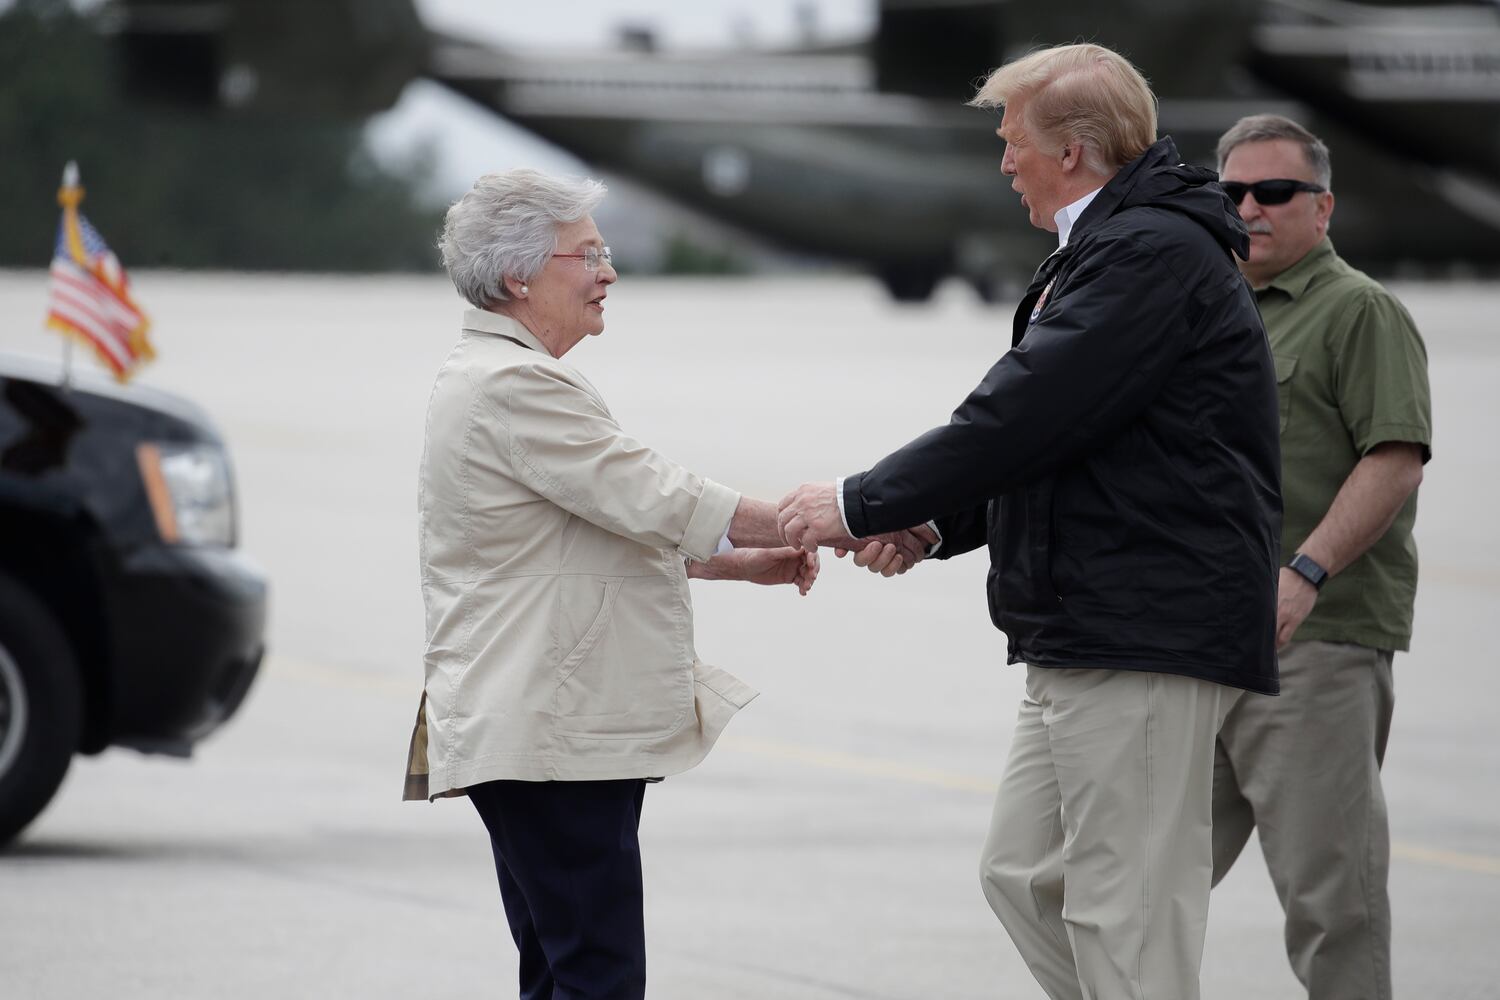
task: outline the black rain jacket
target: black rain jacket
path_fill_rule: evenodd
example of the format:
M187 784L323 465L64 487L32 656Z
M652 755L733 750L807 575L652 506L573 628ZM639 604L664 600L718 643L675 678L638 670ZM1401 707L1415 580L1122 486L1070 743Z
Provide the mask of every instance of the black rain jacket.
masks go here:
M1281 511L1277 396L1273 361L1256 304L1231 255L1248 253L1248 232L1210 170L1181 165L1171 138L1162 139L1125 167L1097 194L1073 229L1069 243L1042 263L1016 314L1012 345L949 420L843 483L844 510L852 534L860 537L935 520L944 536L937 556L950 557L989 543L988 595L992 619L1009 636L1009 660L1045 667L1098 667L1166 672L1265 693L1278 692L1274 639Z

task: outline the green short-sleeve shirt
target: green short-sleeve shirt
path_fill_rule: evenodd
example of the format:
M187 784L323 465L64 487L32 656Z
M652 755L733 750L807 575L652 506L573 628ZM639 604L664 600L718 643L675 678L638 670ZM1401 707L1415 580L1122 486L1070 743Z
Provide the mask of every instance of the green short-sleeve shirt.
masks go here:
M1397 299L1369 277L1343 262L1327 239L1256 293L1275 362L1280 411L1284 511L1282 550L1288 560L1322 520L1354 466L1372 448L1387 441L1422 444L1425 461L1431 454L1430 394L1425 345L1409 314ZM1312 611L1295 635L1295 639L1349 642L1381 649L1409 649L1417 574L1417 550L1412 535L1417 499L1414 491L1386 533L1367 552L1326 583Z

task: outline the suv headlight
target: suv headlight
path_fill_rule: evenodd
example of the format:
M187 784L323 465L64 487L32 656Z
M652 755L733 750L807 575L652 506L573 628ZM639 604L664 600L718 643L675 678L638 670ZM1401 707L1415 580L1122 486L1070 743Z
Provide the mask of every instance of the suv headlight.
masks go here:
M168 543L232 547L235 539L235 516L233 494L227 457L221 447L209 444L144 443L137 446L138 462L159 533Z

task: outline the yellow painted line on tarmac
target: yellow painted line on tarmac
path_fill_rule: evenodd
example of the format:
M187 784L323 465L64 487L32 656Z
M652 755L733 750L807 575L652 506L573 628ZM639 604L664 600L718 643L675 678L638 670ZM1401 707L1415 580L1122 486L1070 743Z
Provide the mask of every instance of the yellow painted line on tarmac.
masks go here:
M917 784L994 795L996 783L971 775L917 766L867 756L792 744L750 739L726 738L720 742L725 748L771 758L873 777L894 779Z
M906 762L792 743L727 736L719 742L725 750L840 772L991 796L996 792L996 782L973 774L912 765ZM342 688L361 689L415 699L421 694L417 678L409 680L275 654L266 657L267 672ZM1392 843L1392 858L1429 866L1484 875L1500 876L1500 858L1427 847L1405 842Z
M896 761L778 742L726 738L720 742L726 749L843 772L994 796L996 783L973 775L914 766ZM1431 848L1405 842L1393 842L1391 850L1393 859L1464 872L1500 876L1500 858Z
M1424 847L1409 843L1397 842L1392 844L1392 858L1474 873L1500 876L1500 858Z
M420 671L414 671L414 676L409 680L347 667L319 663L272 652L266 656L265 668L269 674L294 677L332 686L382 692L411 697L415 701L422 693Z

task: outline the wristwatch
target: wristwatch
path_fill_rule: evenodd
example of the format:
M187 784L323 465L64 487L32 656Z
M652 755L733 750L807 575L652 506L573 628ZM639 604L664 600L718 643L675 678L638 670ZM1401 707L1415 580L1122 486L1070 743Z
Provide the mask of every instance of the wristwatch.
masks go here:
M1287 565L1287 567L1300 575L1313 585L1315 589L1320 590L1328 577L1327 571L1315 561L1299 551Z

